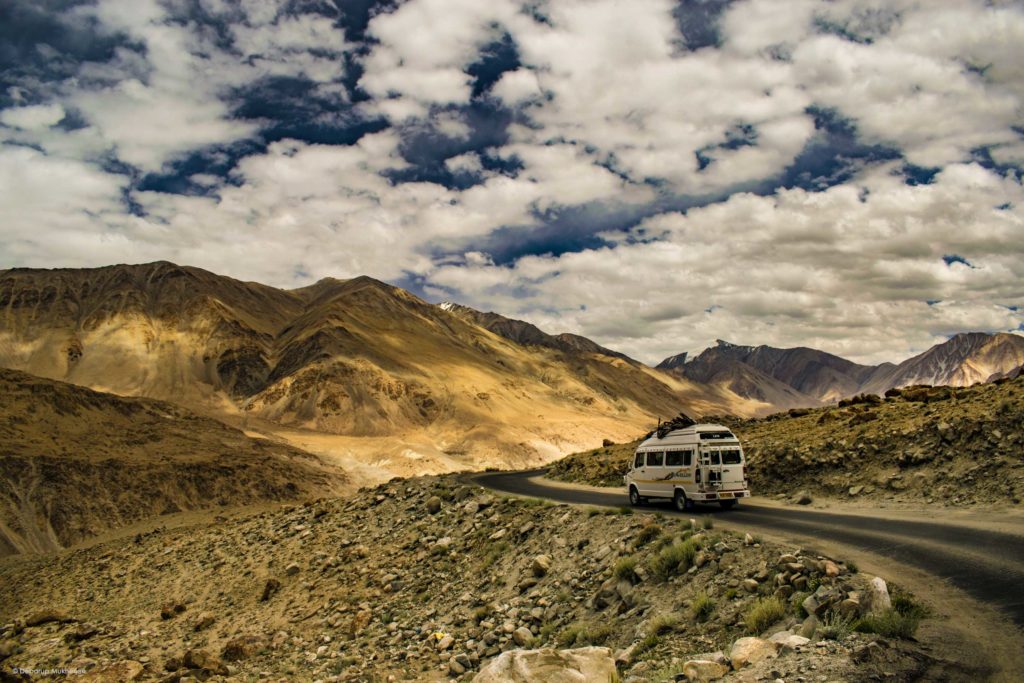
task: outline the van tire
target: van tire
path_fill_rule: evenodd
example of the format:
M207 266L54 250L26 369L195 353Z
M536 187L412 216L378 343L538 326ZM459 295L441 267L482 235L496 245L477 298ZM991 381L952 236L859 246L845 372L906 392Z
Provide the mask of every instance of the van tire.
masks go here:
M723 500L719 501L720 505L723 509L727 510L731 509L736 506L737 502L734 498L731 500Z
M629 489L629 496L630 504L635 507L641 505L646 501L639 494L638 490L636 486L631 485Z
M692 503L686 496L684 491L680 489L676 489L673 498L674 505L676 510L682 512L692 509Z

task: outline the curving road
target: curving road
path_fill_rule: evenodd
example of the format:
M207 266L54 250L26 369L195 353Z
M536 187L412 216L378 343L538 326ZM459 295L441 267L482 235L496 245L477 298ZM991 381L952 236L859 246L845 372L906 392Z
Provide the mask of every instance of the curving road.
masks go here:
M1024 626L1024 536L940 522L927 522L765 506L749 501L744 501L731 511L722 511L717 506L705 508L723 515L725 520L751 528L792 534L836 542L916 567L948 581L978 599L1000 608L1019 626ZM475 474L469 478L482 486L498 491L567 503L619 507L629 505L625 491L580 489L547 484L539 478L546 472L541 470ZM665 505L650 508L668 514L688 516L692 513L678 513Z

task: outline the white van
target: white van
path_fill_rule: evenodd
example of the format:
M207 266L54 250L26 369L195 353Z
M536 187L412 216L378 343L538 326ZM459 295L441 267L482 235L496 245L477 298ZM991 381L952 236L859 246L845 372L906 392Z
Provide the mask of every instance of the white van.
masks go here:
M745 462L743 452L738 439L727 427L715 424L699 424L668 432L663 438L653 435L641 443L636 450L630 470L624 477L632 506L641 505L649 498L671 498L678 510L687 510L696 502L717 502L724 508L731 508L742 498L751 496L745 476Z

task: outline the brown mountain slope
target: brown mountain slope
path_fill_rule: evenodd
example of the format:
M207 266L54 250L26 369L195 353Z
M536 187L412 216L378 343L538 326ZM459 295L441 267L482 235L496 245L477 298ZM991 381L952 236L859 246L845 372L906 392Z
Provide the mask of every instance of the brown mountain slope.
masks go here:
M993 376L998 377L1007 374L1024 363L1024 337L1015 334L1001 333L992 335L976 332L956 335L947 341L932 348L897 365L880 366L861 387L861 391L872 393L883 393L888 389L920 384L945 385L961 387L987 381Z
M883 394L889 389L921 384L957 386L961 387L1008 376L1024 362L1024 336L1005 333L991 334L975 332L956 335L950 339L898 364L884 363L877 366L860 365L834 355L805 347L782 349L765 346L738 346L718 339L718 343L690 360L685 353L665 359L657 368L697 382L720 386L741 396L771 404L777 409L820 406L862 393Z
M681 411L753 414L767 406L680 378L671 378L632 361L565 343L562 348L520 344L392 286L364 277L345 281L326 279L303 289L283 291L166 263L76 270L12 270L0 272L0 365L125 395L149 396L174 401L221 418L277 433L347 465L367 465L391 473L436 472L484 465L515 466L537 464L605 438L625 439L643 430L658 417Z
M52 551L101 532L166 512L318 497L350 489L343 472L298 449L251 438L236 430L172 404L148 399L124 398L0 368L0 553Z

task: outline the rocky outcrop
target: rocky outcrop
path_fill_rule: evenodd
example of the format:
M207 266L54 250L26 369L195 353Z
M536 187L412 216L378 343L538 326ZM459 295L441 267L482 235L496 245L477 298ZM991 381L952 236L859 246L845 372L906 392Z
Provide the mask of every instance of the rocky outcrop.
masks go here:
M541 649L537 650L516 650L507 652L494 659L473 678L473 683L534 683L538 681L549 683L585 683L614 680L617 673L609 648L601 647L587 647L568 650Z

